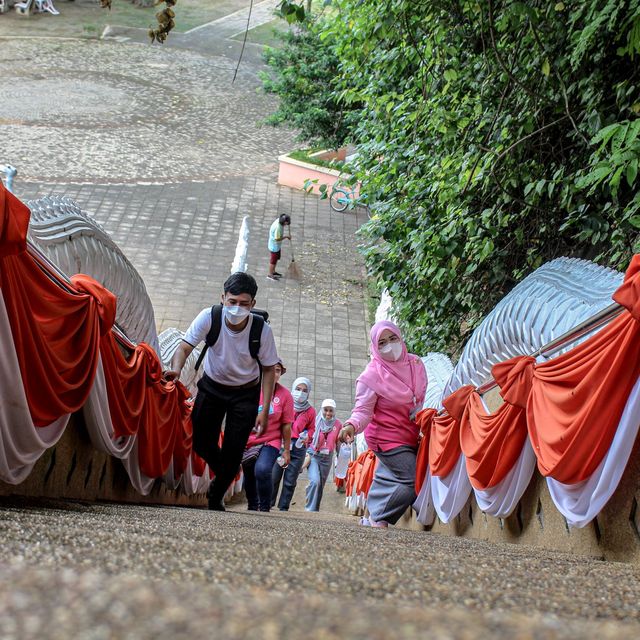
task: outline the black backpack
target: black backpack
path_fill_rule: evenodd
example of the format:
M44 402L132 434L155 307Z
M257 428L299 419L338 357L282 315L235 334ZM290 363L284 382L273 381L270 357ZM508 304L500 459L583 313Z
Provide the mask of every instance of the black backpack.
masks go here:
M251 312L253 315L253 321L250 329L249 338L249 350L251 357L257 361L261 369L260 362L258 357L260 348L262 330L265 322L268 322L269 315L267 311L253 308ZM211 327L205 338L205 345L200 354L195 366L195 370L198 370L204 358L207 349L215 344L219 336L222 326L222 305L218 304L211 307Z

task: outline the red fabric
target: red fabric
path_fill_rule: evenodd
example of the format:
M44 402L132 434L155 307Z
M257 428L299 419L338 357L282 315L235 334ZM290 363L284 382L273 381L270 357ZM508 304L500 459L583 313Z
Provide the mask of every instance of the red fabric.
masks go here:
M639 275L640 269L640 255L634 255L625 275L624 282L613 295L613 300L617 302L628 310L634 319L640 320L640 279Z
M420 430L420 437L416 460L416 480L415 482L416 494L419 494L425 479L429 464L429 444L432 425L433 420L437 413L435 409L429 408L420 411L416 417L416 422Z
M491 414L487 413L480 397L477 393L471 393L468 399L467 406L460 428L460 439L461 449L466 459L466 468L472 485L475 489L484 490L497 485L513 467L521 453L527 437L526 409L505 402L497 411Z
M93 297L95 304L95 310L98 316L100 325L100 333L103 336L110 332L115 322L116 314L116 296L95 280L89 276L82 274L78 274L71 277L71 281L77 291L88 294Z
M191 451L192 431L188 393L182 385L164 382L158 356L148 345L140 344L128 359L124 357L111 331L116 311L116 297L88 275L77 275L72 278L73 292L64 291L46 275L25 249L30 210L0 185L0 281L20 368L23 385L34 424L44 427L63 415L81 409L93 385L99 352L102 356L110 411L116 437L138 434L140 469L149 477L162 477L173 459L176 476L184 471Z
M532 384L533 376L533 366L535 363L535 358L528 356L519 356L497 364L492 367L492 374L500 389L500 396L508 403L522 408L526 408Z
M367 450L358 456L356 460L349 463L346 479L346 495L351 496L363 493L366 497L370 489L377 464L377 459L373 450Z
M149 477L163 476L173 458L175 475L179 475L186 467L188 457L191 452L192 428L190 418L191 407L187 401L189 394L182 385L166 382L162 377L162 368L154 349L143 343L138 345L132 355L125 359L113 334L109 333L102 338L101 352L112 422L116 436L139 435L139 461L142 472Z
M0 185L0 280L21 372L22 381L33 422L37 426L46 426L63 415L76 411L84 404L92 386L97 363L100 334L109 330L115 315L115 296L87 276L80 276L78 281L87 293L68 293L55 284L38 266L25 249L30 210Z
M22 380L33 421L36 426L46 426L61 416L78 410L84 404L93 384L97 363L100 335L105 329L99 320L98 307L105 309L116 303L113 295L96 283L93 293L103 292L100 299L88 294L68 293L57 286L35 263L27 253L1 258L2 289L21 372ZM104 317L110 314L105 310Z
M527 407L529 435L537 458L540 472L566 484L578 483L589 477L599 465L610 446L630 393L640 374L640 323L626 312L582 344L562 355L533 369L533 384Z
M446 477L453 469L461 453L460 442L460 420L464 414L468 397L474 389L471 385L467 385L457 390L443 401L444 406L448 413L433 419L429 445L429 465L433 476Z
M196 477L202 476L205 470L206 466L206 462L199 456L193 451L191 453L192 465L192 469L193 475L198 476Z
M372 450L367 450L361 454L362 462L360 474L355 487L358 494L363 493L366 497L369 492L377 466L377 458Z
M26 251L26 240L29 220L30 218L30 210L3 186L0 181L0 258L10 255L16 255Z

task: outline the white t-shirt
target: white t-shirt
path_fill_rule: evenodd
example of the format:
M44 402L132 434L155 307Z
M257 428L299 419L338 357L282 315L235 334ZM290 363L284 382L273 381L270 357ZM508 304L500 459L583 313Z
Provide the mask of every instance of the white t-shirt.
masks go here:
M223 314L221 330L215 345L207 350L204 360L204 372L214 381L227 386L238 386L246 384L256 379L259 375L259 367L257 361L251 357L249 349L249 335L251 326L254 319L252 313L245 328L240 332L234 332L228 328ZM211 306L200 312L191 324L185 335L184 340L194 347L204 340L211 327ZM265 322L262 330L260 347L258 356L263 366L274 366L279 360L273 335L270 326Z

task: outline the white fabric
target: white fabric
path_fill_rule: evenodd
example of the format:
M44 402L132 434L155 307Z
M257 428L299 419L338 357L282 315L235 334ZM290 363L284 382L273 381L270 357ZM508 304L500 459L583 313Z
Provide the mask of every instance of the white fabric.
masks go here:
M619 424L610 447L599 466L589 478L579 483L570 485L562 483L548 477L547 484L554 504L566 519L570 526L578 528L584 527L601 511L616 489L627 465L640 426L640 377L636 382L629 396Z
M435 519L435 510L432 495L432 491L431 486L432 478L429 467L427 470L426 476L420 491L412 507L417 511L417 521L425 526L429 526L432 525Z
M55 445L63 434L70 417L68 413L46 427L35 427L32 420L22 382L20 368L4 300L0 292L0 399L0 480L12 484L19 484L27 478L37 461L46 450ZM114 438L114 431L109 409L105 377L102 362L99 357L93 386L82 411L92 444L98 450L121 459L133 486L140 493L147 496L156 480L147 477L139 470L137 437ZM192 477L191 482L197 489L194 493L204 492L208 486L208 468L200 479ZM179 485L173 477L173 464L171 464L165 479L170 489Z
M259 375L259 367L257 361L251 357L249 350L249 338L250 328L254 320L252 314L246 327L240 332L234 332L229 329L223 319L219 336L215 344L207 350L204 360L204 372L212 379L220 384L231 386L239 386L255 380ZM211 306L201 311L191 324L185 335L184 340L191 345L195 347L204 340L211 327ZM279 360L273 334L269 325L264 323L258 356L263 366L274 366Z
M250 217L246 214L243 219L236 248L234 259L231 268L231 273L242 272L247 272L248 268L247 257L249 245L250 233L249 223Z
M365 438L364 433L358 433L355 438L356 448L356 452L355 456L356 458L362 453L368 450L369 448Z
M352 496L347 496L345 500L345 506L350 512L355 513L359 511L364 511L366 504L366 496L363 492Z
M125 437L115 438L113 426L111 419L106 386L102 361L99 356L93 387L82 410L87 430L94 447L98 450L118 458L126 458L130 453L134 444L134 437Z
M152 490L155 480L154 478L150 478L143 474L139 467L138 448L138 440L136 436L129 456L122 459L122 463L130 479L132 485L141 495L148 495Z
M182 476L176 478L174 474L174 462L172 458L166 472L163 476L163 479L168 490L177 490L181 483Z
M482 511L492 516L502 518L506 517L512 513L530 482L537 463L530 441L527 436L520 455L513 467L500 483L490 488L483 490L473 490L479 507ZM492 414L485 401L481 396L481 401L487 414Z
M384 289L381 296L380 302L376 310L375 317L375 323L384 320L389 320L395 323L395 317L393 313L393 301L387 289Z
M56 444L64 432L70 417L68 413L45 427L37 427L33 424L22 382L20 369L4 299L0 291L0 469L0 480L12 484L18 484L27 478L37 461L46 450Z
M483 490L474 490L475 497L479 507L482 511L494 517L505 518L513 512L529 484L536 467L537 461L532 447L527 437L520 456L513 467L500 483L490 488Z
M348 466L351 459L352 447L350 444L342 443L339 449L338 454L335 459L334 477L340 479L345 479L347 475Z
M460 454L459 458L455 466L448 476L442 478L432 475L431 482L432 496L435 509L440 519L443 523L447 523L460 513L467 501L472 489L466 470L466 461L464 455Z
M123 437L114 439L114 431L109 409L107 392L103 366L101 358L99 358L93 387L83 408L83 414L88 432L93 445L98 450L121 459L135 489L144 496L151 490L154 480L145 476L140 471L137 459L136 437ZM177 489L182 482L183 491L188 495L204 492L209 487L208 466L203 476L199 477L193 475L191 464L191 458L189 458L188 465L183 476L176 480L173 473L173 460L164 476L165 483L169 489ZM125 460L134 454L137 460Z
M237 477L230 485L225 494L225 499L228 500L232 498L235 495L241 492L243 487L244 481L244 475L242 469Z
M192 459L190 455L182 480L182 490L187 495L197 494L206 492L210 482L208 465L206 465L202 476L197 476L193 474Z

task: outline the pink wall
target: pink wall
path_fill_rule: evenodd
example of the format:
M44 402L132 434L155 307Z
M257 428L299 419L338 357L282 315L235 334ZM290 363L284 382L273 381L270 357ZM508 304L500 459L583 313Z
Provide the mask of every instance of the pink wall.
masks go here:
M317 179L318 183L313 188L313 193L318 193L318 186L326 183L328 190L339 180L341 175L339 171L320 167L289 158L288 156L279 156L279 165L278 184L302 190L306 179Z

